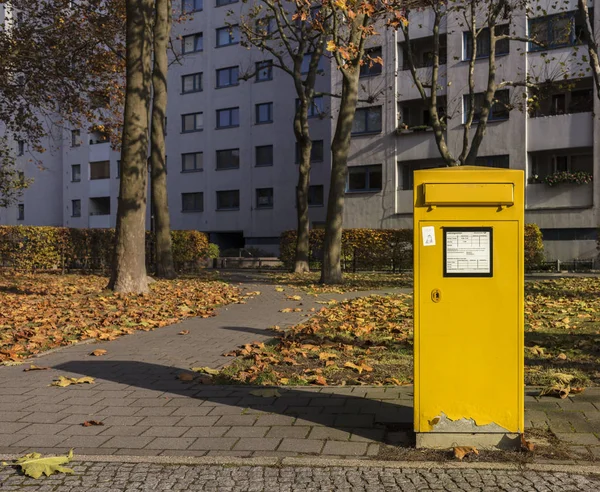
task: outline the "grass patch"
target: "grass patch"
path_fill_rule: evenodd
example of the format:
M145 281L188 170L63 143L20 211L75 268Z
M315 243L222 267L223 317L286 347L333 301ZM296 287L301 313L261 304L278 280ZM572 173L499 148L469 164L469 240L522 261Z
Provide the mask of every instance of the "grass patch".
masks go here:
M412 382L413 362L413 346L412 295L397 294L389 296L371 296L329 305L307 321L293 327L269 344L249 344L234 353L240 357L222 371L221 382L261 384L265 377L276 384L289 385L317 385L404 384ZM600 385L600 279L566 278L526 283L525 310L525 383L529 385L549 387L558 384L575 388Z
M412 275L399 273L395 274L379 272L344 273L343 283L338 285L319 285L320 273L314 272L301 274L289 273L273 273L269 274L270 278L277 284L298 288L310 294L333 293L342 293L358 291L366 291L377 290L387 288L407 288L412 287Z

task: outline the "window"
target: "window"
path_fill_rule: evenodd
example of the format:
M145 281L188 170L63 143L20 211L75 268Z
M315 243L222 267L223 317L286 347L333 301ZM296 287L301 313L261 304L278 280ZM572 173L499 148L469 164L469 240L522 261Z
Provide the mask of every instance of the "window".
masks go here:
M182 81L182 94L198 92L202 91L202 73L196 73L192 74L184 75L181 77Z
M378 75L382 73L382 65L374 60L382 57L382 47L377 47L366 50L364 60L363 58L363 63L360 68L360 77L367 77L374 76Z
M81 166L80 164L76 164L71 166L71 181L73 182L77 182L81 181Z
M308 206L324 206L324 189L323 185L310 185L308 188Z
M21 140L20 140L18 141L17 142L18 149L17 152L18 156L23 156L25 152L25 141Z
M267 166L273 166L273 145L266 145L264 146L255 146L255 157L256 167Z
M373 165L371 166L363 166L349 167L348 171L347 188L346 192L374 192L382 190L382 165Z
M431 67L433 64L433 37L427 37L425 38L418 38L410 41L410 45L413 57L415 68ZM447 34L441 34L439 41L440 45L439 50L439 66L443 65L447 63ZM402 43L399 48L402 52L402 70L408 70L410 67L408 55L408 47L406 43Z
M312 143L310 162L322 162L324 157L323 140L314 140ZM300 149L300 145L296 141L296 164L299 164L301 160Z
M220 150L216 151L216 169L219 170L231 169L235 169L239 168L239 158L240 156L239 149L228 149L226 150Z
M98 197L90 198L89 203L89 215L92 216L106 215L110 215L111 211L111 200L109 196L105 197Z
M258 209L273 208L273 188L260 188L256 190L256 208Z
M382 106L374 106L376 107L358 108L356 111L353 123L352 134L380 133L382 130Z
M429 105L423 102L421 99L404 101L398 105L398 110L401 117L399 128L402 130L423 131L431 127L432 123L431 115L429 109ZM444 127L446 121L446 96L439 96L437 111L440 122Z
M255 26L257 34L264 36L273 33L275 29L275 21L274 17L270 16L260 18L256 19Z
M99 161L95 162L90 162L90 180L105 179L110 178L110 161Z
M324 113L324 103L323 96L317 96L313 98L312 105L308 109L308 118L318 117ZM296 102L296 107L300 106L300 101L297 97Z
M234 210L239 209L239 190L228 190L224 191L216 191L217 199L217 210Z
M203 212L203 192L196 192L192 193L181 193L182 203L182 212Z
M401 177L401 183L398 183L401 190L413 190L413 173L417 170L433 169L447 166L443 160L431 159L422 159L422 160L398 162L399 174Z
M496 156L481 156L476 158L475 165L477 166L497 168L502 168L509 169L509 155L498 155Z
M507 120L509 117L509 90L500 90L495 93L494 97L488 118L489 121ZM473 117L473 123L479 122L481 116L481 112L484 100L484 93L479 93L475 95L475 107ZM470 110L470 99L469 95L464 95L464 121L465 123Z
M301 74L306 74L309 72L310 62L312 57L312 53L306 53L303 58L303 60L301 66ZM322 56L319 60L317 67L317 73L323 73L324 71L324 60Z
M21 221L24 220L24 216L25 210L24 204L18 204L18 208L17 213L18 211L17 220Z
M182 115L182 133L194 132L203 130L203 113L199 112L200 113L194 113L186 114Z
M225 109L217 110L217 128L219 129L224 128L239 127L239 108L229 108Z
M24 171L19 171L17 172L18 182L22 185L26 184L25 183L25 175Z
M71 133L71 147L76 147L80 146L81 142L80 135L80 130L72 130Z
M235 3L236 3L240 0L216 0L216 6L218 7Z
M260 124L271 123L273 122L273 103L261 103L256 105L256 124Z
M491 48L490 32L489 28L484 28L477 37L476 58L484 58L489 57ZM472 33L469 31L464 33L463 41L464 45L463 55L465 60L470 60L472 55L473 45ZM497 40L495 49L497 56L500 55L508 54L510 47L508 39ZM500 26L496 26L495 31L496 36L509 35L509 25L502 25Z
M182 43L182 53L184 54L203 51L203 33L197 33L191 35L183 36Z
M594 162L592 148L576 150L558 150L538 152L530 154L531 169L529 175L530 182L536 183L541 182L544 178L557 172L584 172L593 175Z
M538 117L577 113L584 112L591 112L593 109L593 84L591 78L588 77L577 80L568 80L541 85L536 87L531 90L531 104L528 108L529 117Z
M226 46L237 44L239 43L239 27L236 25L232 26L227 26L216 30L217 42L217 47L221 47Z
M203 10L203 0L182 0L182 9L183 13L190 13L199 11Z
M239 67L235 66L236 67L229 67L217 70L216 73L217 83L216 87L221 88L233 86L238 85Z
M578 11L572 11L531 19L529 19L529 37L537 41L537 43L529 42L529 51L535 51L551 49L567 46L572 46L583 42L583 32L584 20L581 16ZM593 9L589 9L591 19L593 19Z
M186 172L203 171L203 152L196 152L194 153L185 153L181 154L182 158L182 172Z
M72 217L80 217L81 215L81 200L79 199L74 199L76 200L72 200Z
M259 82L272 80L273 76L272 65L272 61L268 61L256 62L256 82Z

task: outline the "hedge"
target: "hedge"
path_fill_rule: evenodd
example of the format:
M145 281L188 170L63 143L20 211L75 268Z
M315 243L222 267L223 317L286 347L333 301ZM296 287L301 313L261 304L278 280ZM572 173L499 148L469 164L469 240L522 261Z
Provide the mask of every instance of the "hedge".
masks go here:
M59 227L31 226L0 226L0 265L28 270L37 269L65 269L108 270L111 266L115 229L79 229ZM186 231L172 231L173 252L176 269L180 271L195 266L196 261L208 255L209 242L206 234L193 230ZM149 268L152 264L154 256L154 242L152 233L146 232L146 256Z
M342 255L343 267L347 270L376 269L386 269L399 270L412 268L412 229L344 229L342 233ZM294 262L296 239L296 230L282 232L280 243L280 258L286 267L292 267ZM312 229L309 237L310 251L310 258L314 261L321 261L324 236L324 229Z
M342 235L342 253L343 269L350 270L368 269L375 270L395 270L411 269L413 260L413 229L344 229ZM535 269L544 261L542 237L541 231L536 224L525 224L524 248L525 254L525 270ZM283 232L280 239L280 259L287 268L293 267L297 234L295 230ZM322 251L324 236L324 229L312 229L309 238L311 261L319 261L322 257Z

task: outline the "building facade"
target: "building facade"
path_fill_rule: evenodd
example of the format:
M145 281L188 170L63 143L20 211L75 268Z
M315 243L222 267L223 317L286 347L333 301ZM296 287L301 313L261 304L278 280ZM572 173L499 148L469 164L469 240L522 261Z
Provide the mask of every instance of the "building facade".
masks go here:
M169 69L169 103L166 135L169 202L173 229L204 230L223 248L255 246L276 253L280 232L296 227L295 191L297 170L293 120L296 96L290 76L269 66L269 54L240 46L237 30L228 26L248 8L246 4L224 0L185 0L180 5L191 19L174 25L173 44L181 50ZM569 0L553 10L554 2L541 3L543 15L529 20L525 14L514 16L510 30L523 38L533 31L546 34L547 46L543 49L521 41L507 41L497 44L497 80L544 82L543 94L529 110L524 102L532 98L532 89L508 86L498 92L476 165L522 169L526 174L526 221L537 223L542 230L548 259L568 260L595 257L599 217L600 183L594 179L579 185L561 181L550 187L546 182L567 172L595 178L599 170L600 134L598 99L585 61L586 49L579 44L580 20L576 14L577 1ZM394 228L412 227L412 171L444 165L430 129L429 113L420 98L405 59L403 34L380 28L379 35L369 40L370 55L382 57L384 64L364 66L361 72L361 99L374 102L359 103L352 138L343 227ZM53 152L42 155L43 169L29 169L27 151L18 159L35 183L25 193L20 207L0 211L0 222L77 227L114 227L119 184L119 155L100 134L74 128L54 140ZM442 25L442 62L439 87L440 109L445 116L447 143L454 155L460 153L467 104L469 37L459 18L448 14ZM330 143L335 127L338 99L323 96L315 102L310 132L314 142L309 211L312 227L321 227L325 219L330 167ZM419 73L426 78L430 69L432 14L426 10L410 14L409 26ZM476 53L475 92L484 92L487 83L489 47L482 32ZM337 93L341 79L333 63L325 56L316 89L325 93Z

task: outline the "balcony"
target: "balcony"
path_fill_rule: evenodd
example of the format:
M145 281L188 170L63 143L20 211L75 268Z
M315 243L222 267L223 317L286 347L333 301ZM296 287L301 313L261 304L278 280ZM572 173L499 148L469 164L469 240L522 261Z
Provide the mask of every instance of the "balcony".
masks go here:
M90 140L89 153L89 162L106 161L110 160L111 147L110 142L106 141Z
M89 218L89 228L111 228L111 215L90 215Z
M110 196L110 183L111 183L110 179L93 179L89 181L89 196L91 197Z
M531 118L527 119L528 145L528 151L531 152L544 150L589 147L593 147L593 117L591 112L584 113L564 114L560 115Z
M549 209L574 208L588 208L593 206L593 183L579 185L575 184L562 184L551 187L545 184L529 184L526 188L526 206L527 210Z

